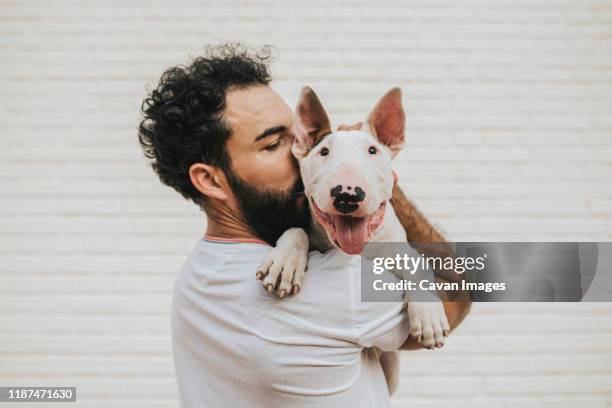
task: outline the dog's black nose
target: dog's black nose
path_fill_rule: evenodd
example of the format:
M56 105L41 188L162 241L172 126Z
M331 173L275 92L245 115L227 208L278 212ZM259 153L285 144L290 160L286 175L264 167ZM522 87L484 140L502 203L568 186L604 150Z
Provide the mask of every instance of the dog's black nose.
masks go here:
M346 186L346 190L342 185L338 185L331 189L330 193L334 200L333 203L334 207L341 213L346 214L352 213L358 209L359 205L365 198L365 191L358 186L353 187L351 186Z

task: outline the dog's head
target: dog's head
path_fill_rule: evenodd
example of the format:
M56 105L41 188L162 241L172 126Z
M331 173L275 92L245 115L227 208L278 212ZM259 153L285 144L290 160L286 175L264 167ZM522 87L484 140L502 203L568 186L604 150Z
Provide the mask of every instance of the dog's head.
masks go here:
M293 155L298 159L306 194L317 220L324 228L331 242L345 252L351 254L360 253L383 221L387 203L391 196L396 179L391 167L391 161L403 147L405 118L400 89L395 87L385 94L368 116L364 124L341 127L334 133L325 109L312 89L305 86L301 91L295 113L294 128L295 138L292 148Z

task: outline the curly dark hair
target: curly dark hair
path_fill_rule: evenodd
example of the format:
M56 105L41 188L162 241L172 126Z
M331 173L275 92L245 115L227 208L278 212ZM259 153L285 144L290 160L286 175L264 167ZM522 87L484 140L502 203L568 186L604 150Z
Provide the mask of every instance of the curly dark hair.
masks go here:
M260 84L267 85L271 80L268 64L271 58L270 47L264 47L252 53L244 45L232 43L226 43L221 45L207 46L205 55L194 59L190 64L171 67L163 73L156 88L150 92L144 100L141 106L143 117L138 130L139 141L146 157L152 159L151 165L162 183L172 187L187 199L191 200L202 207L206 198L192 185L188 172L192 164L200 162L220 167L227 173L231 163L225 144L231 135L231 130L222 117L226 102L226 95L229 89L235 87L242 88Z

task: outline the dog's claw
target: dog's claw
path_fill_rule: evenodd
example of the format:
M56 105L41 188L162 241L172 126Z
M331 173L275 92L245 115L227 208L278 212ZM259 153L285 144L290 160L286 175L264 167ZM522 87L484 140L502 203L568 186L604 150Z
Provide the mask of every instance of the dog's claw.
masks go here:
M262 271L258 271L256 274L256 278L257 280L261 280L263 277L263 273Z
M445 313L441 302L437 298L435 302L408 302L408 313L410 321L411 333L413 337L425 348L430 349L440 348L444 345L445 339L442 331L448 329Z
M283 290L280 290L279 295L280 298L284 298L284 297L286 293L285 289L281 289Z
M272 284L268 284L266 287L267 292L271 293L273 289L273 285Z
M300 290L300 286L296 284L292 286L292 292L293 294L297 294Z

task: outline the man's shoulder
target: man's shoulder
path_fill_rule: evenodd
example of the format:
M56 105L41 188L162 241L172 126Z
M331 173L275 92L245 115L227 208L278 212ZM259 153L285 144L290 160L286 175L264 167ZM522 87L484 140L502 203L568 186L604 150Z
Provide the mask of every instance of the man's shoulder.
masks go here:
M335 248L324 252L313 250L308 253L308 268L333 268L352 269L360 267L360 255L349 255Z
M220 277L217 271L222 271L224 277L229 277L235 274L242 274L246 280L248 272L252 272L253 280L256 268L271 248L267 245L251 243L225 243L215 242L204 239L200 239L194 245L191 251L187 255L180 269L175 281L175 287L182 285L194 278L206 281L213 278Z

